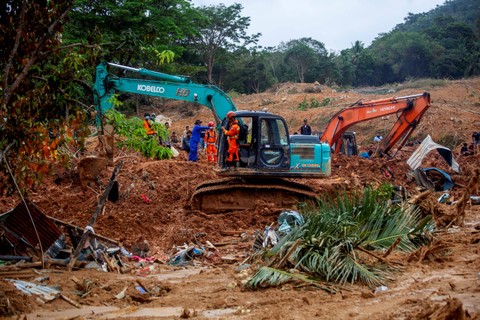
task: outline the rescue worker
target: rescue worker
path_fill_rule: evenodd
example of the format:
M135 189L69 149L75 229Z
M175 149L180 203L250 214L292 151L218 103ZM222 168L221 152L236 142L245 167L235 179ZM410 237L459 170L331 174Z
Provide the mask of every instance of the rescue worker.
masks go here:
M226 130L223 126L222 129L227 138L228 146L226 164L228 168L234 164L234 168L238 167L239 163L239 158L238 149L239 147L237 142L238 136L240 132L240 127L236 119L236 115L233 111L229 111L226 116L227 116L229 123L229 130Z
M217 152L216 141L217 137L216 132L214 125L214 124L211 120L208 124L209 129L205 133L204 140L206 147L206 149L207 159L209 163L216 164L217 160Z
M150 122L150 115L147 111L147 113L145 113L143 123L143 127L145 128L147 136L152 136L156 134L155 130L153 130L153 129Z
M196 120L192 131L192 135L190 139L190 150L189 154L188 161L197 162L198 160L198 147L200 140L200 135L202 130L205 130L210 128L207 126L203 126L201 125L202 121L200 120Z
M370 150L367 152L363 151L363 152L359 154L359 156L365 159L366 159L370 160L373 153L373 152L374 151Z

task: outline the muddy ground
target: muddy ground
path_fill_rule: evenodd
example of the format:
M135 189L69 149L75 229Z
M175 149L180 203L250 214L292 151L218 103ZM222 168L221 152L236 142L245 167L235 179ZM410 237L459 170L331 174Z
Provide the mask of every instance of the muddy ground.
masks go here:
M328 282L316 287L293 284L251 292L242 285L253 269L239 267L250 257L255 232L274 222L282 210L267 203L260 203L251 210L212 215L190 209L189 200L197 184L217 176L205 158L194 164L186 162L184 154L173 160L159 161L147 160L137 154L117 149L114 154L116 164L123 160L123 166L119 173L120 197L116 203L108 202L94 226L96 233L123 243L129 251L148 246L148 256L156 259L155 263L129 263L131 270L123 274L82 269L69 272L63 267L52 267L48 269L20 269L19 279L29 281L45 276L43 284L60 286L65 299L59 297L48 303L20 293L5 279L9 276L0 270L0 313L13 319L56 319L177 318L181 317L237 319L480 319L480 205L466 204L464 224L455 219L457 212L449 205L435 203L442 192L434 192L422 201L424 208L434 214L439 226L431 245L413 253L394 253L388 257L389 263L400 266L385 292L374 293L374 289L358 284L339 286ZM285 84L266 93L234 98L238 109L267 110L284 116L291 128L299 128L304 118L308 118L314 130L321 131L332 114L357 100L409 95L429 91L432 96L432 106L426 114L412 139L420 139L429 133L436 142L451 141L455 143L456 158L463 170L457 175L434 153L424 160L424 167L435 166L450 173L456 184L451 193L451 200L459 200L479 164L479 156L462 157L457 154L461 141L470 142L472 131L480 131L480 79L460 81L449 81L443 86L408 89L384 95L375 93L363 94L359 91L341 92L325 87L321 94L303 93L311 84ZM308 182L319 194L332 194L340 190L357 191L370 184L377 185L386 182L405 187L413 199L421 191L408 173L409 169L405 162L415 147L406 147L391 161L383 159L365 160L358 157L334 156L331 178L297 182ZM75 167L48 178L42 186L29 194L29 198L43 213L82 228L88 224L113 170L112 166L103 175L100 185L82 189ZM213 118L207 108L196 108L160 101L142 109L164 114L172 120L172 130L178 133L199 118L206 122ZM181 245L194 243L208 247L208 255L194 259L192 266L174 267L166 263ZM383 134L394 119L388 119L359 124L351 130L357 132L359 144L364 148L372 147L372 138L378 133ZM313 98L322 101L326 98L332 100L332 105L319 109L298 110L299 103ZM0 212L6 212L18 204L19 196L0 197ZM137 279L150 292L144 295L139 292ZM387 165L394 177L386 177L381 169ZM119 295L126 288L125 295Z

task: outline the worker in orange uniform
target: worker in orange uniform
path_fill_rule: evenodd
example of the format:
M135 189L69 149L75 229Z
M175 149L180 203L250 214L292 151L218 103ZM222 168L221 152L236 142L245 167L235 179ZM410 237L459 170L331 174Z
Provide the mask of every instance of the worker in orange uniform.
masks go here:
M146 133L148 136L152 136L156 134L155 130L153 130L153 129L150 122L150 115L147 111L147 113L145 113L144 118L143 125L146 131Z
M227 116L229 123L229 130L226 130L223 126L222 129L227 138L228 145L227 156L226 162L227 168L233 165L235 169L238 165L239 159L238 149L239 147L237 142L238 136L240 132L240 128L238 122L236 119L236 115L233 111L229 111L226 116Z
M206 149L207 159L209 163L216 164L217 160L217 152L216 141L217 137L215 128L213 122L209 122L208 125L209 129L205 133L204 140L206 147Z

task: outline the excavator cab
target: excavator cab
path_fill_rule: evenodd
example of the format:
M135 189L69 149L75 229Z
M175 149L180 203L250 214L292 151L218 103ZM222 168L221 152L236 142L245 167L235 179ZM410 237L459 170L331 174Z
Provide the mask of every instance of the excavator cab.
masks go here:
M237 141L239 145L239 156L240 160L235 170L222 171L219 175L247 178L267 177L288 178L316 178L330 175L331 167L330 147L326 144L319 141L307 144L290 140L288 128L285 120L281 116L261 111L236 111L236 118L241 126L245 126L246 134ZM218 163L220 168L225 168L228 148L226 136L220 131L218 142ZM222 123L223 127L228 128L228 120L224 119Z
M236 111L236 118L241 126L245 126L246 130L246 135L238 140L239 148L239 168L238 172L226 175L257 176L259 171L284 172L290 170L290 151L288 133L288 129L285 120L281 117L267 112L255 111ZM220 131L218 152L219 166L225 169L228 145L226 136ZM224 119L222 123L223 127L228 128L228 120Z
M356 139L356 134L353 132L344 132L341 137L340 146L339 152L347 156L351 156L358 155L358 149Z

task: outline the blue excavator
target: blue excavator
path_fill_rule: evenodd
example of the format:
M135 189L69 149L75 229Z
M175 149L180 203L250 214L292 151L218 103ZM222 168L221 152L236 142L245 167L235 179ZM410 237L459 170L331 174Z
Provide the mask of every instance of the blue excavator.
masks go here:
M227 127L228 121L225 117L229 111L235 112L237 120L246 128L247 132L243 141L239 141L239 160L236 170L218 170L219 179L205 182L197 186L192 196L191 208L209 212L219 212L251 208L257 204L264 203L273 204L277 207L291 207L300 201L317 198L317 194L309 186L285 178L323 178L331 175L331 148L329 144L318 141L310 143L295 143L290 140L289 131L285 119L278 115L261 111L237 110L231 98L224 92L214 85L193 83L189 77L171 75L141 68L135 68L107 62L103 62L97 66L94 88L94 99L97 115L97 124L101 123L104 114L113 107L112 98L115 93L122 92L186 101L203 105L211 110L219 130L221 126ZM226 138L220 129L218 139L218 168L224 168L226 155ZM109 73L109 68L115 68L123 73L134 73L142 77L132 78L122 77Z

